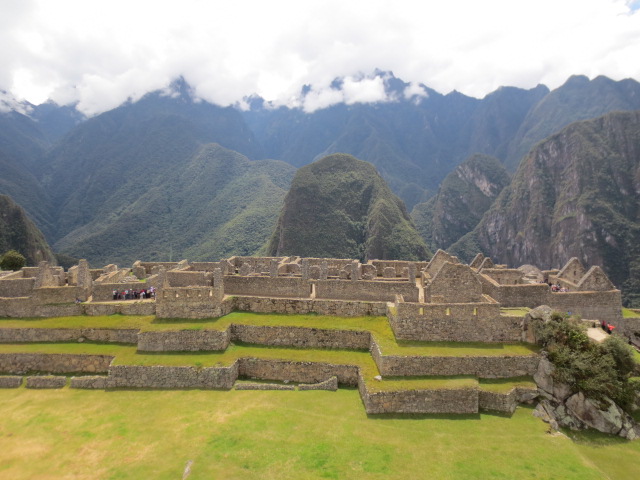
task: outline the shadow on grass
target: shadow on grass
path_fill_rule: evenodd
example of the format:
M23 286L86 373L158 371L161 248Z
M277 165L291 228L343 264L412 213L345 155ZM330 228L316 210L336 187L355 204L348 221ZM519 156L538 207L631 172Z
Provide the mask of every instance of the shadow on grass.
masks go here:
M459 414L447 413L448 414L440 413L383 413L381 414L367 414L367 418L373 420L429 420L427 419L436 420L453 420L457 421L462 420L480 420L481 416L480 413Z
M629 443L632 441L613 435L599 432L592 429L581 431L574 431L567 429L563 429L560 431L577 444L597 447L614 446Z

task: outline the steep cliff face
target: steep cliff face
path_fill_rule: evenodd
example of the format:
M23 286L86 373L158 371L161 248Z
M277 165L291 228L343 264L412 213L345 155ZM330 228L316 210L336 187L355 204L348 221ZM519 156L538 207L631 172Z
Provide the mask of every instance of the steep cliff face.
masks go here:
M484 155L473 155L455 169L452 173L447 176L439 188L438 193L427 202L416 205L411 214L418 230L431 249L447 248L464 235L474 229L500 192L510 181L508 174L498 159Z
M46 241L42 233L28 217L24 210L8 196L4 195L0 195L0 255L11 249L16 250L25 257L28 265L37 265L38 261L46 260L55 264L55 259L50 247Z
M293 180L273 236L267 247L268 255L295 255L313 257L330 257L368 259L425 259L431 257L428 249L416 230L401 200L395 196L372 165L346 154L333 154L298 170Z
M569 258L576 256L586 264L603 265L616 287L625 289L627 303L640 300L633 292L640 291L640 213L640 112L611 113L593 120L574 123L536 146L522 162L510 186L504 189L490 210L486 213L476 229L454 245L451 250L463 256L477 247L500 262L515 265L530 263L545 268L564 264Z

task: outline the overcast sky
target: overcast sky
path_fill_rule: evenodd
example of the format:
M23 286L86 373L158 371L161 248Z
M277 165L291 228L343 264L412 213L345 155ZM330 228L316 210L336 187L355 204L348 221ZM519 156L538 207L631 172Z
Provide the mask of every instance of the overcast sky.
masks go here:
M369 77L375 68L393 71L396 76L413 84L410 93L420 93L419 82L444 94L454 90L480 98L502 85L530 88L542 83L554 89L573 74L605 75L617 80L630 77L640 80L640 0L441 0L437 1L371 0L302 0L220 1L186 0L173 1L99 0L0 0L0 89L38 105L48 97L61 104L77 102L80 110L90 115L116 107L128 98L136 99L149 91L162 88L181 74L195 89L197 96L222 105L233 104L254 93L276 103L300 106L309 111L335 103L385 100L380 81ZM328 87L335 77L347 78L339 92ZM311 92L301 104L300 89L305 83L312 86Z

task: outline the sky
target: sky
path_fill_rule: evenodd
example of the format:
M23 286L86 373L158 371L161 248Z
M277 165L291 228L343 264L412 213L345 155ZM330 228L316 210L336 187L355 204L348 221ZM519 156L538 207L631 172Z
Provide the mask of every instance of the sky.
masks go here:
M390 71L409 84L405 96L425 95L420 83L444 94L454 90L480 98L502 86L532 88L541 83L555 89L575 74L640 80L640 0L438 0L339 0L225 0L152 0L0 0L0 92L0 106L12 105L13 99L39 104L48 99L61 104L75 104L84 113L91 116L116 107L128 99L136 100L149 91L165 88L180 75L193 87L194 96L221 105L243 105L244 99L255 93L275 105L286 105L311 111L338 103L387 101L381 79L373 75L375 69ZM344 78L340 90L330 86L337 77ZM300 95L303 85L309 86L307 96Z

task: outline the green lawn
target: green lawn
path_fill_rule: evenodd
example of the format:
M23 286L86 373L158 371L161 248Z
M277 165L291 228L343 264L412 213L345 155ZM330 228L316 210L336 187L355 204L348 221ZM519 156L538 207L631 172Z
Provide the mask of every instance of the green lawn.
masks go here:
M622 308L623 319L624 318L635 318L640 317L640 311L626 308Z
M0 478L16 480L87 479L181 479L187 463L192 462L188 480L231 479L464 479L636 479L640 462L640 442L628 442L604 435L580 434L572 440L562 435L549 435L547 425L531 415L531 408L519 408L511 418L501 415L422 415L366 416L356 390L329 392L233 391L139 391L29 390L23 388L0 391Z

